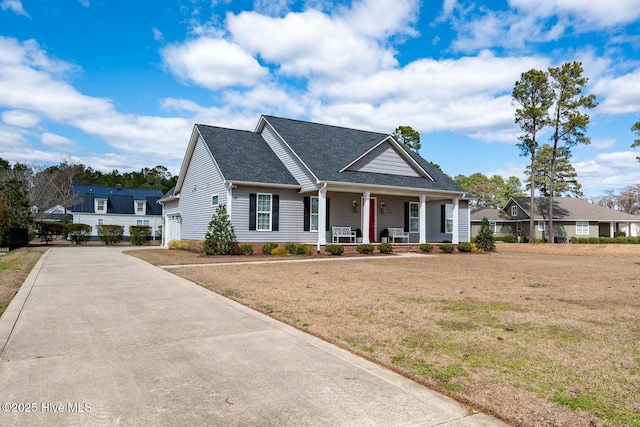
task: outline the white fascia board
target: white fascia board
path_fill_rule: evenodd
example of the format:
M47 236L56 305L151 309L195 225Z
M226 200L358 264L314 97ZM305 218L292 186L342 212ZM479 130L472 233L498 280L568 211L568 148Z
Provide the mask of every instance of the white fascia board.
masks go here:
M225 181L226 185L244 186L253 187L276 188L289 189L300 189L301 187L300 185L292 184L283 184L267 183L259 182L241 181L237 181Z
M196 125L194 125L187 149L183 158L179 174L174 193L179 193L183 185L187 169L193 155L195 148L197 142L200 135Z
M425 195L429 198L464 198L466 192L439 190L432 190L419 188L375 185L367 184L361 184L327 181L321 181L328 185L328 191L343 192L353 192L358 193L368 191L372 193L405 196L414 196Z

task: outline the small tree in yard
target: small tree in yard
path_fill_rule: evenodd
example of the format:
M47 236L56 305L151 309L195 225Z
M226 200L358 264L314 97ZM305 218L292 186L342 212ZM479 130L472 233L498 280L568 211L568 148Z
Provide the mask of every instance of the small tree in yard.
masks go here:
M207 255L228 255L233 253L233 243L235 239L235 233L226 209L226 205L220 204L217 210L212 217L212 219L209 224L208 230L205 236L204 250Z
M481 222L480 229L475 241L476 247L483 250L487 252L491 252L495 251L495 243L492 231L488 220L485 216Z

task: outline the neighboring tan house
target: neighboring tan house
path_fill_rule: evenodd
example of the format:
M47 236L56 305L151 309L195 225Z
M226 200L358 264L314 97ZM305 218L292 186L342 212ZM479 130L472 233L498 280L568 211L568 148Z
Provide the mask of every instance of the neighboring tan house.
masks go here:
M634 237L638 235L640 220L639 216L632 215L593 204L581 199L565 197L555 197L553 214L554 242L567 242L573 237L612 237L623 235ZM495 209L483 208L473 211L471 215L472 236L477 236L481 222L484 217L488 219L495 236L504 236L511 235L519 237L529 236L529 222L531 214L530 197L511 197L503 209ZM536 197L533 215L535 223L535 234L534 239L549 239L548 220L548 214L549 202L547 198Z
M387 134L262 115L254 132L195 124L184 158L176 187L162 197L165 232L164 245L175 239L203 239L213 214L219 205L225 204L238 242L294 242L324 245L333 241L352 242L349 234L362 229L362 243L379 242L384 228L395 228L404 234L399 241L415 243L451 241L456 243L470 240L469 209L465 191L439 169Z
M162 208L157 202L162 196L161 190L124 188L120 186L110 187L83 185L73 185L72 190L74 194L74 203L70 210L73 216L73 223L80 223L92 225L92 240L97 240L97 226L102 224L109 225L122 225L124 229L124 237L126 241L130 237L129 226L150 226L153 238L160 238L162 231Z

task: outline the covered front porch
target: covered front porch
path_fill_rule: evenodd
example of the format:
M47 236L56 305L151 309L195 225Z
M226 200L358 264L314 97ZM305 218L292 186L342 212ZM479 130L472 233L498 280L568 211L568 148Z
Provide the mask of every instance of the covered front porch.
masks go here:
M305 208L309 213L309 231L318 231L318 247L334 242L332 227L348 227L355 232L364 244L381 242L384 231L391 228L402 229L408 238L393 241L394 244L417 244L447 241L456 244L462 241L469 241L470 219L467 201L462 193L408 192L405 188L394 191L382 191L378 189L364 190L325 185L315 194L305 197ZM348 236L337 239L342 244L358 243Z

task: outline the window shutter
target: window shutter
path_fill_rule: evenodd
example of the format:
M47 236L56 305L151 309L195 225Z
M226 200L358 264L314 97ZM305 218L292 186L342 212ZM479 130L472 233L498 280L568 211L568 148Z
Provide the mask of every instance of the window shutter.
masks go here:
M330 231L330 199L328 198L326 198L326 231Z
M249 193L249 230L251 230L255 231L256 229L257 207L257 196L255 193L251 193L250 195Z
M304 217L303 221L304 225L304 231L310 231L310 213L311 211L310 206L310 202L311 198L309 196L305 196L307 197L304 197Z
M404 206L404 232L409 232L410 230L409 226L410 220L410 203L405 201Z
M446 205L442 204L444 205L441 205L441 233L445 233L446 231Z
M279 231L279 195L272 195L272 231Z

